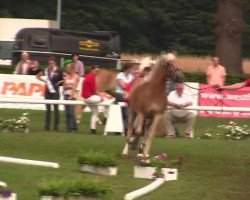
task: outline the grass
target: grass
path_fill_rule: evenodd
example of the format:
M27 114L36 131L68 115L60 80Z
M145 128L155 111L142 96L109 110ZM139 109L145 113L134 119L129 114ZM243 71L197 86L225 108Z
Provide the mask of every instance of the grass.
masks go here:
M120 136L114 136L110 135L106 137L101 135L103 127L99 127L99 135L91 135L89 132L89 113L84 114L82 123L78 134L72 134L64 132L64 116L61 112L61 132L42 132L44 115L43 111L30 111L31 123L31 134L13 133L0 133L0 156L10 156L14 157L59 162L62 168L57 169L53 169L41 167L2 163L0 163L0 180L7 182L9 187L18 194L18 200L33 200L38 199L38 192L39 184L45 180L66 178L70 179L81 178L87 178L101 181L110 186L113 192L106 197L106 199L113 200L121 200L126 193L142 187L150 183L152 181L133 178L133 168L134 162L133 158L122 158L119 156L122 150L125 139ZM155 138L152 145L152 149L151 153L154 155L165 152L173 159L181 155L184 159L184 163L179 174L179 181L168 182L152 193L139 199L141 200L156 200L160 199L177 200L233 200L238 199L245 200L249 199L250 169L249 140L243 140L239 141L212 139L211 140L178 138L172 139ZM106 152L113 153L117 156L119 167L119 171L118 176L109 177L83 173L79 172L79 166L77 162L77 155L81 149L86 149L101 150ZM229 119L198 118L195 128L195 136L201 135L207 127L211 128L217 125L227 123ZM8 118L17 117L23 110L13 110L1 109L0 117ZM244 120L234 120L241 124L250 124L249 118Z

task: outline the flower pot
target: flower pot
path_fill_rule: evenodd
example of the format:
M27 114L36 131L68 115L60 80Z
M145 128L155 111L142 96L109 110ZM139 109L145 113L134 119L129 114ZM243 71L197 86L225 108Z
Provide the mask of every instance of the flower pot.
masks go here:
M59 197L47 196L44 196L40 197L40 200L101 200L101 198L99 197L90 197L82 196L78 196L72 197L74 196L64 197Z
M166 181L170 181L179 179L178 178L178 169L172 168L162 168L161 171L164 176L165 180Z
M85 165L82 165L80 169L82 170L80 171L87 172L95 174L106 175L117 175L118 171L118 167L117 166L111 167L105 167L95 166L87 164L83 164Z
M134 166L134 177L136 178L140 178L151 179L155 178L156 167L150 167L138 166ZM161 172L164 176L165 181L177 180L178 178L178 170L174 168L163 168L162 167Z
M0 195L0 200L17 200L17 197L16 193L12 193L10 197L7 197L7 198Z
M150 167L138 166L134 166L134 177L137 178L153 179L154 177L154 175L156 171L156 167Z

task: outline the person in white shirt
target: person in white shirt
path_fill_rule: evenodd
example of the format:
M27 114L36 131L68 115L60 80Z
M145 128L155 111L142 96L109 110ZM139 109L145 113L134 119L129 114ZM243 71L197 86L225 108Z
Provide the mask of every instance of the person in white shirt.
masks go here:
M121 102L125 102L124 95L125 97L125 89L126 85L132 81L133 79L132 71L133 69L133 63L129 62L126 62L123 66L122 71L116 75L116 84L115 93L116 103ZM122 114L124 126L125 132L126 135L127 126L128 122L128 108L126 107L122 107Z
M193 128L195 123L197 114L195 112L187 110L182 110L182 108L189 106L191 106L193 103L191 96L184 93L184 84L182 83L176 83L174 91L170 92L167 98L169 106L173 107L166 112L164 118L164 122L167 128L167 136L170 137L175 137L176 135L175 131L174 124L178 122L182 122L186 123L185 136L189 138L192 137Z

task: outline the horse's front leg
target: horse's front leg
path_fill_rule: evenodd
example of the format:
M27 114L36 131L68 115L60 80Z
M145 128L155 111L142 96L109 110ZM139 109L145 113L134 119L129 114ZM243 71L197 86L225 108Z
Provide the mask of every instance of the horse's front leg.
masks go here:
M149 156L149 152L151 147L152 139L153 139L155 135L159 125L160 125L161 121L162 121L163 115L162 113L157 113L159 114L155 114L150 130L150 131L147 138L146 137L145 146L143 150L143 153L145 157L148 157Z
M133 130L133 126L136 114L134 110L131 107L129 110L128 128L127 133L127 137L124 149L123 150L122 155L128 155L129 147L129 143L132 137Z
M142 154L143 152L143 148L144 150L146 140L150 131L151 123L152 125L152 120L148 120L150 119L146 120L145 121L143 127L143 132L144 136L141 144L139 147L139 153Z
M142 113L138 113L137 116L137 126L135 132L135 133L137 136L141 136L143 127L144 119L145 118L143 114Z

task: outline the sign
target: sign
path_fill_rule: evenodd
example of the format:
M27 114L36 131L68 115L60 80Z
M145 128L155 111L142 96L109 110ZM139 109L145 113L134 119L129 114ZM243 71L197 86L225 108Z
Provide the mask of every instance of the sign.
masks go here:
M96 42L92 40L88 40L84 41L79 41L79 48L80 50L91 51L98 51L100 50L100 46L101 46L99 42Z
M218 91L215 89L207 85L200 84L199 101L199 106L209 106L228 107L250 107L250 88L246 87L238 90L228 90ZM250 118L250 113L244 112L233 112L211 111L200 111L199 114L202 117L213 117L234 118Z
M0 96L1 98L22 99L29 99L40 100L44 99L44 97L45 87L44 82L39 81L35 76L29 75L16 75L4 74L0 74ZM4 103L0 103L0 108L6 108L25 109L40 110L44 110L46 105L42 104L28 104ZM79 82L77 89L81 91L81 84L82 78ZM60 98L61 99L63 99L62 92L62 88L61 86ZM59 105L60 110L63 110L64 105ZM79 94L81 94L80 91Z

